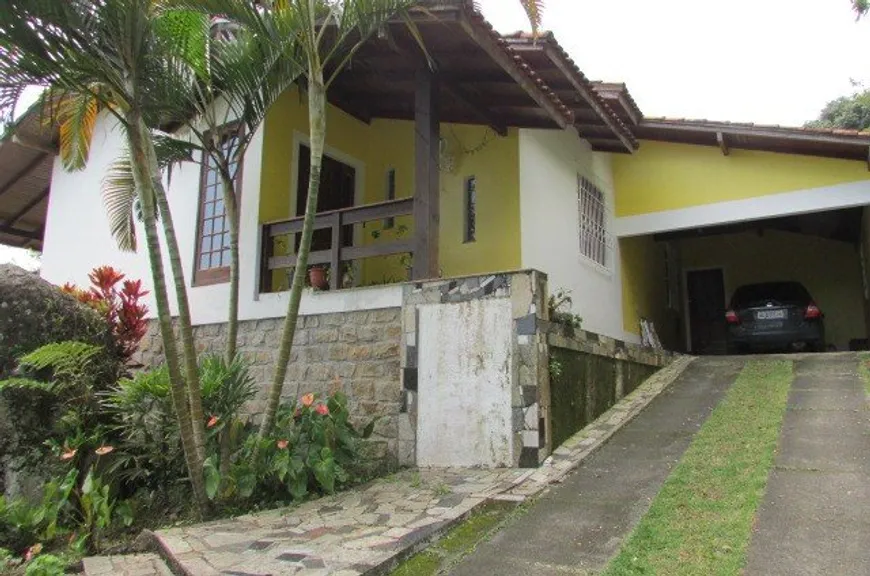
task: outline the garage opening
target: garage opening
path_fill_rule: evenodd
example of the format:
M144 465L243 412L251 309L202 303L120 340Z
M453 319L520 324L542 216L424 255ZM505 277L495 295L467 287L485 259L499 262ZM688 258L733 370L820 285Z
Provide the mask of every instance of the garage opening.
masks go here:
M862 237L867 240L865 206L654 234L648 237L626 238L619 242L626 264L627 281L631 280L633 260L650 261L650 252L663 263L665 280L663 290L647 290L646 298L657 299L656 303L647 302L646 311L653 310L657 329L674 349L697 354L722 354L746 350L756 352L798 350L842 351L867 348L868 322L865 272ZM740 334L748 331L751 337L743 343ZM759 339L756 331L769 331Z

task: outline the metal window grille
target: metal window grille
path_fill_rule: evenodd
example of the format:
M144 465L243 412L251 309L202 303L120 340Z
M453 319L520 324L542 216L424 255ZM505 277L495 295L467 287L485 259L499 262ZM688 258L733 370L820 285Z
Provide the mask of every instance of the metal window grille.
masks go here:
M578 175L577 180L579 219L579 233L580 253L594 262L602 266L608 266L608 252L611 245L611 241L607 228L607 209L606 200L602 191L585 177Z
M392 168L387 171L385 201L391 201L396 199L396 170ZM384 228L387 229L395 227L395 220L392 216L384 220Z

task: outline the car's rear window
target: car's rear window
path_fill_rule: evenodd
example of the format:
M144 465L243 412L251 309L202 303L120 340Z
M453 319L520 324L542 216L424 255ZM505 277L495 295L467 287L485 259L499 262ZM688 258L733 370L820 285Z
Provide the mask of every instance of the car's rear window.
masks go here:
M748 285L738 288L734 293L731 304L733 308L742 308L765 305L769 303L782 304L797 304L801 305L809 303L811 298L808 292L799 282L773 282Z

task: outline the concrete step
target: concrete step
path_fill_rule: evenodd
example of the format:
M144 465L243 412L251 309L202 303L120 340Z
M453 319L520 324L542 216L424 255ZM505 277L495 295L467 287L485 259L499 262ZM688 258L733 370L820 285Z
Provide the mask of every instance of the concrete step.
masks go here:
M158 555L149 553L141 554L110 556L97 556L85 558L83 562L85 576L172 576L172 572Z

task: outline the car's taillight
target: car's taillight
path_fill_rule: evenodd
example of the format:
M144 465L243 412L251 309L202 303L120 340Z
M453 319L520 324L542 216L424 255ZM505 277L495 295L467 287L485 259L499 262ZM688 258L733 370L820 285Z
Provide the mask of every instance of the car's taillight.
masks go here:
M729 324L740 324L740 319L737 313L733 310L728 310L725 315L726 321Z
M822 317L821 311L814 303L810 303L807 307L805 311L805 319L817 319Z

